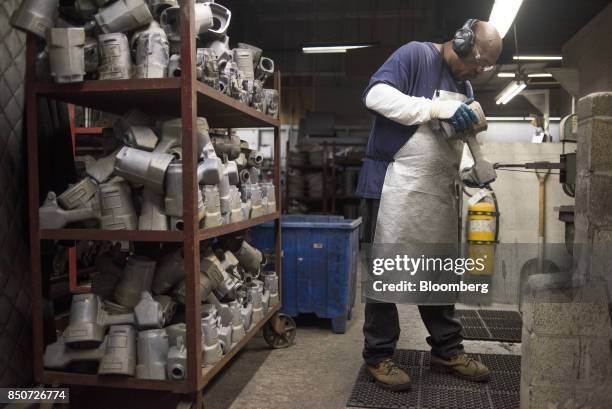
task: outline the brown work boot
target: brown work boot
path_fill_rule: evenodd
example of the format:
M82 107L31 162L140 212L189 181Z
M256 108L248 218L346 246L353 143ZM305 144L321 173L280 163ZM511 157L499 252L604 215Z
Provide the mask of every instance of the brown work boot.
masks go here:
M387 358L375 366L367 365L368 372L373 377L377 384L384 388L396 391L402 391L410 388L411 382L409 375L406 372L399 368L391 358Z
M481 382L485 382L489 380L490 372L486 366L478 360L463 353L449 359L443 359L432 354L431 356L430 365L432 369L452 374L461 378L472 381Z

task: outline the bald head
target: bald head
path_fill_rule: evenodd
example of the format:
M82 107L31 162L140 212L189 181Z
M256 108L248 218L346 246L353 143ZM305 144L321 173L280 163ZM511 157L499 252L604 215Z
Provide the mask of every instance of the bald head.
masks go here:
M473 28L475 35L475 45L479 51L481 56L481 60L488 65L495 65L495 64L501 53L502 49L502 40L496 28L488 22L479 21Z
M475 38L473 50L466 56L462 58L457 55L452 49L452 41L445 42L443 53L445 59L450 68L453 75L457 80L467 80L474 79L484 71L484 67L495 65L502 51L502 40L496 28L488 22L478 21L473 27Z

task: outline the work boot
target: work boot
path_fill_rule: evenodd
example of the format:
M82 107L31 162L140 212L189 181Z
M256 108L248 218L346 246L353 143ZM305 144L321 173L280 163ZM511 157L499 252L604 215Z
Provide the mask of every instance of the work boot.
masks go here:
M490 375L490 371L485 365L476 359L464 353L462 353L450 359L443 359L432 354L430 362L430 367L434 370L449 373L461 378L472 381L481 382L488 382Z
M411 381L409 376L406 372L399 368L391 358L387 358L375 366L367 365L367 369L378 385L384 388L396 391L401 391L409 389Z

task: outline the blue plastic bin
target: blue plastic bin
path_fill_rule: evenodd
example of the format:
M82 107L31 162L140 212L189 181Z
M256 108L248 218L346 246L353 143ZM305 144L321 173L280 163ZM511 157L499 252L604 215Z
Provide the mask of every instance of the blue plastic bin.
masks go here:
M282 262L282 312L295 317L300 313L314 313L319 317L332 319L332 332L344 334L355 300L359 244L359 227L363 219L345 219L341 216L297 215L286 215L281 218L283 255ZM273 252L274 246L273 223L270 222L251 228L252 245L266 252Z

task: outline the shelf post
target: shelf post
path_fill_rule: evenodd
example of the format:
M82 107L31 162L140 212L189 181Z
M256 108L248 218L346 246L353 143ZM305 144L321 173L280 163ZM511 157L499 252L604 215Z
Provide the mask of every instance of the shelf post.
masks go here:
M281 272L282 266L282 255L281 234L282 228L280 215L282 211L281 176L281 131L280 127L281 109L281 74L278 70L274 75L274 88L278 91L279 97L279 111L278 113L279 121L278 125L274 127L274 183L277 207L277 211L280 216L274 220L275 250L275 268L278 278L278 282L279 300L282 300L282 276ZM289 141L287 142L287 158L288 154ZM286 186L290 185L287 178Z
M198 186L196 171L197 158L196 119L197 110L196 95L195 29L194 18L195 14L193 1L180 0L181 38L181 105L182 137L183 213L184 239L183 243L184 265L186 273L186 300L185 304L187 333L186 341L188 358L187 379L188 389L194 392L198 391L202 375L201 364L201 304L199 287L200 283L200 266L199 243L197 235L199 228L197 192ZM201 399L201 394L197 393L195 399Z

